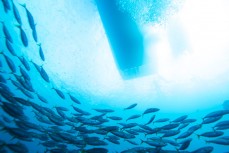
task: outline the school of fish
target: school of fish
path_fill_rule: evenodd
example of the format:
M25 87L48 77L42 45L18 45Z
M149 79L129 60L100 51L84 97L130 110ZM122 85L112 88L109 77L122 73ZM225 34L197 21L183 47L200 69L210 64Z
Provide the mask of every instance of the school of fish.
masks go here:
M174 119L168 118L159 118L157 117L161 109L152 107L139 114L134 114L125 118L121 115L115 114L115 110L107 108L85 108L82 101L80 101L71 93L58 89L51 85L51 80L44 66L29 60L21 54L19 49L14 49L17 45L9 29L15 26L17 30L17 36L21 42L21 49L25 50L31 44L37 44L37 52L40 58L41 62L45 62L45 55L43 51L42 45L39 41L36 29L36 24L32 14L25 4L21 4L17 3L12 0L1 0L1 4L4 11L0 13L11 14L14 16L14 21L18 24L11 24L1 20L1 38L0 63L0 108L2 113L0 115L0 133L6 133L11 136L13 141L7 141L0 137L0 152L14 152L18 153L39 152L30 150L25 144L27 142L39 141L38 147L43 146L44 152L57 153L105 153L109 152L107 145L121 145L124 141L129 143L132 147L125 150L117 150L117 152L128 153L151 153L156 152L160 153L173 152L178 152L207 153L214 152L214 145L225 146L229 149L229 135L227 135L229 127L229 110L227 106L228 100L224 102L224 109L211 112L199 119L191 118L186 114ZM53 91L53 95L49 97L42 96L33 84L38 80L50 85L50 88L43 89ZM62 101L72 101L71 109L61 106L49 106L52 96L57 96ZM188 149L190 145L194 140L193 136L196 137L195 143L200 139L205 138L206 144L193 150ZM135 103L122 109L123 113L131 111L137 107L138 103ZM202 133L198 132L203 126L209 126L213 129ZM134 122L141 117L147 118L149 122L143 123ZM18 7L22 7L24 9L26 16L22 17ZM31 77L31 73L37 73L36 78ZM35 116L28 116L28 111L32 112ZM32 36L33 40L29 40L28 34ZM30 29L25 30L25 25L28 25ZM174 149L167 149L168 146ZM28 21L24 24L22 21Z

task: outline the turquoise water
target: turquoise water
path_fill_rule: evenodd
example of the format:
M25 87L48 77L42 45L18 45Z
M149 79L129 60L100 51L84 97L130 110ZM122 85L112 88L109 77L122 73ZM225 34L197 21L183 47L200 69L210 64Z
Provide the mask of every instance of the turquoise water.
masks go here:
M221 113L229 108L222 103L228 99L228 75L229 71L227 38L228 34L226 30L229 22L224 17L226 1L218 2L212 1L207 4L187 1L187 3L164 1L137 1L133 3L129 1L117 1L120 11L127 13L135 20L144 38L146 62L150 73L144 76L128 80L123 80L115 63L96 5L95 1L48 1L44 2L38 1L8 1L10 8L4 7L4 0L0 4L1 23L0 42L0 52L1 76L5 79L1 79L1 107L0 111L1 117L0 148L1 152L12 152L11 144L21 143L25 145L29 152L43 152L47 150L51 152L58 148L57 152L78 152L88 150L92 148L104 148L111 152L119 152L137 147L145 147L149 150L154 147L140 140L148 141L150 137L157 137L157 142L168 139L181 144L183 140L192 138L191 144L184 151L191 152L201 147L210 146L214 148L213 152L228 152L228 136L226 145L205 142L228 135L228 122L225 130L221 130L224 134L215 138L202 137L198 139L197 135L206 132L212 131L212 127L217 123L228 120L228 114L222 115L221 119L209 124L203 124L201 128L192 133L189 137L176 141L177 137L195 125L201 125L204 116L211 112L221 110ZM131 139L136 145L129 143L127 138L122 138L116 135L119 144L115 144L107 140L108 136L115 136L114 132L124 132L130 136L120 123L134 123L142 125L148 122L155 114L155 120L147 126L153 129L161 128L156 134L146 134L147 130L137 132L136 138ZM162 139L164 132L162 126L169 124L174 120L182 115L188 115L187 119L195 119L195 122L180 130L178 134ZM20 67L27 73L30 79L27 83L31 83L34 90L30 91L14 75L18 75L24 81L27 76L20 71ZM175 146L167 143L162 149L177 152L182 145ZM21 30L13 11L13 2L21 17ZM94 131L113 126L118 129L100 134ZM158 108L158 111L142 115L144 111L149 108ZM56 111L57 106L65 107L69 111L62 111L66 116ZM110 109L112 113L103 114L93 109ZM25 66L19 59L23 57L29 63L30 71ZM19 97L29 102L29 106L20 103L15 97ZM43 143L51 140L55 144L51 147L44 147ZM8 56L15 66L15 73L6 60ZM14 133L10 130L18 127L17 131L23 130L23 136ZM75 111L72 105L91 114L90 115ZM23 111L27 119L20 118L16 110ZM110 116L117 116L123 118L119 122L108 118ZM28 18L26 9L31 13L34 20L34 25ZM79 144L71 140L61 137L61 134L66 134L72 139L76 139ZM157 119L168 118L168 121L161 123L154 123ZM5 107L8 103L14 104L8 113ZM47 120L48 124L38 120L39 114ZM91 131L79 132L78 127L85 127ZM137 107L127 110L123 110L135 102ZM24 44L21 36L24 31L28 41L28 46L24 38ZM12 42L3 29L3 24L12 38ZM64 98L57 94L53 87L63 93ZM131 115L141 115L133 119L126 121ZM137 124L132 130L144 130ZM47 103L38 98L37 93L45 98ZM15 53L10 52L7 43L11 45ZM69 95L74 96L80 103L74 102ZM16 87L11 80L18 82L20 87ZM97 125L86 123L86 121L98 122ZM89 144L93 142L99 142L104 143L99 145ZM89 119L99 115L104 115L98 119ZM179 121L175 130L179 128L183 121ZM37 41L34 37L33 32L37 32ZM61 141L54 140L53 136L57 136ZM27 152L22 150L22 145L17 152ZM44 59L41 55L40 45L43 51ZM48 112L44 109L49 107L52 111ZM42 67L48 76L41 72ZM22 90L29 93L32 97L25 94ZM38 64L38 71L33 63ZM74 116L75 121L68 119ZM27 4L25 8L19 4ZM194 13L186 12L194 9ZM219 12L211 12L212 8ZM99 119L105 119L103 124ZM52 120L54 115L57 122ZM193 23L187 22L189 18ZM30 127L27 123L33 123ZM186 17L181 14L186 13ZM207 13L211 18L207 18ZM193 31L189 31L190 26Z

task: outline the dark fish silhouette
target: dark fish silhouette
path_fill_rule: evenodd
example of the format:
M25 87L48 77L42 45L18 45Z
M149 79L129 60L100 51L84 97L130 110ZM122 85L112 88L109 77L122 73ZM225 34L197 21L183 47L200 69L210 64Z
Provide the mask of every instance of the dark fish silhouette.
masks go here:
M202 147L191 152L192 153L210 153L215 149L211 146L205 146L207 147Z
M21 25L16 25L16 27L18 27L20 31L20 34L21 40L24 46L27 47L28 45L28 40L27 36L25 32L22 28Z
M10 9L11 11L11 7L10 4L8 0L2 0L3 5L4 7L4 11L7 13Z
M13 12L14 16L18 23L18 24L22 25L21 17L19 12L17 8L13 2L12 0Z
M13 56L17 56L15 51L10 42L7 38L5 41L6 46L8 50Z
M156 116L157 115L153 115L150 119L145 125L147 125L153 122Z
M137 106L137 103L135 103L131 105L126 108L123 109L125 110L131 109Z
M69 93L68 94L71 100L77 104L81 104L81 102Z
M12 72L13 73L17 72L16 71L16 67L14 63L11 59L12 58L10 58L6 55L4 53L0 53L1 54L3 55L5 59L7 64Z
M41 65L40 70L40 74L45 81L49 83L50 81L49 77L47 73L43 67Z
M54 89L57 94L60 98L65 99L65 97L62 91L58 89L54 88L51 89Z
M112 120L122 120L122 118L117 116L110 116L106 117Z
M202 137L218 137L223 135L225 133L221 131L212 131L210 132L205 132L201 134L196 135L198 136L199 139L202 135Z
M180 143L182 144L179 149L180 150L186 150L189 146L192 140L191 138L184 140Z
M26 69L28 71L30 71L30 66L26 59L22 56L17 56L18 58Z
M40 58L43 60L41 61L45 61L45 58L42 47L41 48L41 44L38 44L39 48L39 52Z
M153 113L159 111L161 109L155 108L150 108L146 109L143 113L142 116L146 114Z
M2 29L6 39L10 41L12 44L13 42L13 40L8 30L3 21L1 21L2 25Z
M27 9L26 4L20 4L21 6L25 8L27 16L27 17L30 27L32 30L35 29L35 24L34 19L30 11Z
M127 118L126 121L134 119L141 117L141 115L137 114L135 115L133 115Z

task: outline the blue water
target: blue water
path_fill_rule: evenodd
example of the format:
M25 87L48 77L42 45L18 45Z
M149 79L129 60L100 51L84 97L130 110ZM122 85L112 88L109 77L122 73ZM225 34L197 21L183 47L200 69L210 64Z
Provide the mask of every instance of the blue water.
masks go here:
M182 28L176 27L180 22L174 24L173 20L168 18L182 10L180 4L174 4L170 1L137 1L133 4L128 1L117 1L121 11L128 13L135 20L146 40L145 47L148 60L152 72L145 76L129 80L123 80L115 63L96 5L95 1L71 1L65 2L61 0L44 2L38 1L13 1L19 12L22 22L22 28L25 32L28 39L28 47L23 46L20 34L20 30L16 25L18 24L13 13L12 1L9 1L10 9L5 12L2 0L0 4L0 19L7 28L13 40L11 44L18 56L14 56L10 53L5 43L6 39L2 29L0 33L0 52L9 57L16 66L16 74L21 75L19 66L25 69L18 57L24 57L29 63L31 70L27 72L30 77L34 92L30 92L34 98L30 98L24 94L11 83L10 79L16 80L3 55L0 54L1 74L6 80L6 85L15 96L23 98L41 106L51 108L56 114L55 106L61 106L70 110L65 113L69 118L76 112L71 105L75 106L90 113L86 118L101 114L92 109L98 108L115 110L114 112L105 116L116 116L123 117L122 121L110 121L102 124L104 126L116 126L123 127L117 123L126 123L126 119L132 115L141 114L148 108L160 108L158 112L147 114L139 118L127 121L127 123L145 124L153 115L157 115L155 119L167 118L171 121L183 115L188 115L188 118L198 120L181 130L180 134L167 138L173 140L190 127L201 123L204 116L213 111L227 109L222 103L229 98L228 76L229 70L227 66L229 56L222 46L228 43L223 39L221 41L215 40L216 47L219 54L214 53L215 46L212 44L210 52L215 58L205 65L201 63L199 67L192 67L187 63L192 61L188 58L181 59L184 55L192 56L192 50L198 49L198 41L190 41L186 36L186 28L182 34ZM207 131L211 131L216 122L203 126L187 138L192 138L191 144L185 151L191 151L206 146L213 146L216 153L229 151L228 145L219 145L205 142L214 138L197 137L197 135ZM140 133L133 141L138 145L132 145L122 138L119 139L120 145L114 144L106 140L107 145L101 146L86 145L85 150L100 147L105 148L111 152L119 152L136 147L152 147L145 143L141 143L141 139L146 140L150 137L161 137L162 133L147 135ZM35 138L30 142L15 138L3 129L0 133L0 140L6 142L0 147L10 153L7 144L22 142L28 148L29 152L43 152L47 149L39 143L46 142ZM159 60L151 60L163 51L167 53L165 49L160 47L160 42L163 42L164 35L159 32L166 25L171 49L177 61L171 64L169 68L159 62L164 59L167 63L169 58L165 57ZM39 122L35 117L34 108L23 105L24 114L30 119L28 121L44 128L49 128L56 124L51 125ZM2 126L17 127L14 118L5 112L1 107L0 111ZM34 19L38 38L38 42L34 40L25 9L19 4L26 4L26 8L30 11ZM44 80L34 66L32 62L44 68L50 79L49 83ZM226 38L228 32L220 32L210 26L208 27L216 38ZM152 123L148 125L152 128L159 127L171 123L168 121L164 123ZM63 143L70 150L81 150L78 146ZM52 88L56 88L63 92L65 99L60 98ZM175 151L179 148L168 144L162 149ZM75 104L69 97L69 93L78 99L82 104ZM38 99L36 92L46 98L49 103L44 103ZM39 44L40 42L45 58L44 62L39 55ZM71 125L60 126L62 132L69 130L73 127ZM207 62L204 57L199 59L199 54L194 54L195 60ZM134 103L138 103L135 108L128 110L122 110ZM87 135L99 137L102 141L107 135L89 134ZM77 130L71 135L81 139ZM220 23L229 24L228 20L216 20ZM219 121L228 120L228 115L224 115ZM157 27L158 31L150 31L150 26ZM3 120L3 115L10 119L9 123ZM223 131L225 137L229 134L228 129ZM159 53L152 53L151 49L156 51L159 45ZM93 126L85 126L93 130L97 128ZM201 24L192 24L193 28ZM210 37L204 34L200 38ZM151 65L157 66L157 72ZM1 102L7 100L1 96ZM74 126L80 126L79 121ZM40 133L35 130L29 130L33 132ZM206 43L212 42L211 38ZM195 29L193 33L199 33ZM210 49L200 45L204 49ZM210 71L207 66L211 66ZM216 35L219 33L224 35Z

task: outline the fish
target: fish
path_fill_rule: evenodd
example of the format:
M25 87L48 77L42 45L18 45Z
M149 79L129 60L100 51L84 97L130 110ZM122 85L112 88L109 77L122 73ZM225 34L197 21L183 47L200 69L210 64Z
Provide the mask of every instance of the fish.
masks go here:
M47 73L43 67L41 65L40 70L40 74L45 81L49 83L50 81L49 77Z
M180 130L167 130L164 134L163 136L162 134L162 138L167 137L175 136L176 135L180 133Z
M193 151L190 152L192 153L211 153L214 149L214 147L212 146L204 146L206 147L202 147L197 149Z
M30 27L32 30L35 29L35 24L33 16L29 10L27 9L26 4L20 4L23 8L24 6L24 8L26 11L27 17Z
M143 116L146 114L153 113L159 111L161 109L155 108L149 108L145 110L142 115Z
M9 32L6 26L4 25L6 24L2 21L0 21L2 23L2 27L5 38L12 43L13 43L13 41L12 37Z
M137 103L133 103L135 104L132 104L129 106L125 108L124 109L124 110L128 110L133 108L137 106Z
M229 125L225 125L217 127L216 126L215 130L225 130L229 129Z
M186 115L182 115L184 116L179 117L176 119L171 122L181 122L185 120L188 116Z
M75 111L81 114L88 115L89 115L91 114L81 109L79 109L79 108L72 105L71 105Z
M131 139L135 138L135 136L124 132L122 131L112 131L111 133L116 136L124 139Z
M135 115L133 115L127 118L126 121L134 119L141 117L141 115L137 114Z
M8 50L11 54L11 55L16 56L17 56L17 55L9 40L7 38L5 41L6 46Z
M2 105L1 106L6 113L13 117L17 117L16 118L20 116L24 116L24 113L23 108L22 108L18 105L6 102L2 102Z
M108 116L106 117L112 120L122 120L122 118L117 116Z
M23 105L26 106L31 106L31 102L30 101L20 97L14 96L13 98L18 102Z
M202 137L200 136L204 137L208 137L209 138L222 136L224 133L225 132L219 131L213 131L209 132L205 132L201 134L197 134L198 138Z
M123 126L122 129L125 129L132 128L138 125L137 123L129 123L127 124L123 123L119 123Z
M57 106L53 107L57 110L65 111L69 111L70 110L65 107Z
M147 125L153 122L156 116L157 115L153 115L147 123L144 124Z
M225 145L228 146L229 144L229 138L227 137L221 137L216 139L210 140L206 140L206 143L212 143L221 145Z
M39 100L45 103L48 103L48 100L42 96L40 94L36 93Z
M57 94L60 98L65 99L65 97L62 91L53 87L52 89L54 89Z
M9 116L2 115L2 118L4 122L11 123L13 121L9 118L7 117Z
M160 128L164 130L170 130L175 128L179 126L179 124L177 123L172 123L165 125L161 127Z
M32 28L32 35L35 42L38 42L37 33L36 28L35 26L33 30Z
M71 100L77 104L81 104L81 102L76 98L69 93L68 94Z
M25 153L29 153L29 151L25 144L21 143L22 142L18 142L16 143L12 144L14 143L7 143L6 146L12 151L18 153L20 152L23 153L21 152Z
M31 82L30 81L30 80L25 79L21 76L19 76L15 74L14 75L18 82L22 85L23 88L21 89L25 89L31 92L35 92L35 89L33 87ZM20 88L22 86L19 87L17 88Z
M196 124L198 125L194 125L189 128L188 131L194 132L201 128L202 126L202 124Z
M24 95L31 99L34 99L34 97L29 91L24 89L25 88L18 88Z
M115 111L111 109L110 109L92 109L94 110L101 113L111 113Z
M146 141L148 140L145 141L141 139L141 144L144 143L148 144L148 145L156 147L160 147L161 148L166 146L168 144L162 141Z
M153 122L156 123L166 122L170 120L169 118L163 118L159 119Z
M12 0L13 12L14 16L18 23L18 24L22 25L21 17L19 12L17 8L13 2Z
M203 120L201 124L209 124L215 122L219 120L224 116L222 115L223 116L211 117L204 119Z
M189 146L192 140L192 138L187 138L189 139L184 140L181 142L179 143L182 144L179 149L180 150L186 150Z
M220 122L219 122L213 126L213 128L225 126L229 126L229 120L225 120Z
M134 135L139 135L139 133L133 129L131 130L132 129L128 130L124 130L128 133Z
M129 140L127 139L126 141L133 145L138 145L135 141Z
M189 130L185 132L184 132L181 134L176 138L175 137L176 140L179 139L187 138L188 137L192 134L193 134L193 131L189 131Z
M212 112L206 115L205 116L203 119L213 117L223 116L224 115L229 114L229 110L219 110Z
M6 83L6 80L3 75L0 75L0 82L2 83Z
M24 67L25 67L27 71L30 71L30 66L26 59L22 56L17 56L20 61Z
M181 122L181 123L185 124L186 123L192 123L197 121L197 119L186 119Z
M28 47L28 39L26 34L24 30L23 30L21 25L15 25L18 29L19 27L20 33L20 35L22 43L24 46L24 47Z
M183 123L179 126L178 130L180 130L188 126L190 123Z
M32 61L29 62L33 62L32 63L38 72L40 73L41 69L41 66L40 66L34 62Z
M114 144L118 144L119 146L120 142L116 139L113 139L109 137L107 138L105 138L105 139Z
M109 132L114 131L118 131L119 129L119 127L117 126L104 126L106 127L101 127L100 130L103 130Z
M20 66L19 67L20 72L24 79L30 81L31 79L28 73Z
M105 148L93 148L86 150L86 153L108 153L108 150Z
M152 131L154 130L150 127L146 125L144 125L138 124L139 127L145 130Z
M2 0L3 5L4 7L4 11L7 13L10 9L11 11L11 7L10 4L8 0Z
M162 141L173 146L178 147L180 145L178 143L172 140L163 138Z
M4 53L0 53L1 54L3 55L5 59L7 64L12 72L13 73L17 72L16 71L16 67L14 63L11 59L12 58L10 58L6 55Z
M42 47L41 48L41 43L37 44L39 47L39 55L42 61L45 61L45 58Z

